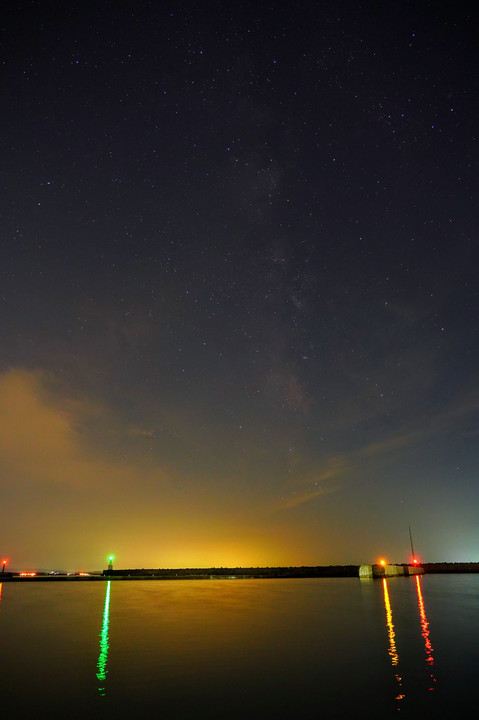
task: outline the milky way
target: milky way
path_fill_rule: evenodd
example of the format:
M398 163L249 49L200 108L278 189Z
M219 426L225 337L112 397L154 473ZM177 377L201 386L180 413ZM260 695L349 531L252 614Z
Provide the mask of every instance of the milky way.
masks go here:
M283 565L372 562L381 553L397 563L408 560L408 524L413 526L418 554L428 561L477 559L478 382L477 279L477 31L464 6L444 8L436 3L306 2L298 4L250 2L19 3L2 13L2 221L0 278L0 486L3 521L1 550L18 565L100 568L112 551L120 566Z

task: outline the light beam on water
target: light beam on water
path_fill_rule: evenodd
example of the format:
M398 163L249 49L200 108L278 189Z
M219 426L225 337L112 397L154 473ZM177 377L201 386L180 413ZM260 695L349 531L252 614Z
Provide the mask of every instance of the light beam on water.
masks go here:
M421 625L421 634L424 640L426 656L426 662L430 671L434 664L433 649L429 635L429 623L426 615L420 580L419 576L415 576L417 593L419 613ZM428 688L431 692L435 689L434 684L436 683L436 679L434 675L431 670L430 676L432 685Z
M111 581L109 580L106 588L104 609L101 629L100 634L100 651L97 663L97 671L96 675L99 682L98 689L100 695L104 696L106 693L106 682L109 642L109 620L110 598L110 587Z
M391 659L391 663L395 671L395 675L398 685L398 693L395 700L399 701L404 698L404 694L402 691L402 679L397 670L399 658L396 645L394 627L387 583L386 579L383 579L384 602L386 613L386 622L388 633L389 643L389 647L388 651Z

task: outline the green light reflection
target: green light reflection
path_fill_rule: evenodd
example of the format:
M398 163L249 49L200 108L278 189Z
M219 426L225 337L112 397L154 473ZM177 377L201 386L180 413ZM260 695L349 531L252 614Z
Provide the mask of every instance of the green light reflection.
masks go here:
M100 652L97 663L97 671L96 675L99 682L98 691L103 697L106 693L105 683L107 672L108 672L107 667L109 643L109 617L110 595L110 585L111 581L108 581L106 591L102 625L100 633Z

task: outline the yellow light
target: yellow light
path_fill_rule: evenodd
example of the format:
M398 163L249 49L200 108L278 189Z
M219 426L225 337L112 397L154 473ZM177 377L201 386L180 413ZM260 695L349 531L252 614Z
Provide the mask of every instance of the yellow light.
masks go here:
M383 584L384 600L386 612L386 621L389 639L389 654L391 658L392 666L397 666L399 658L397 651L395 640L394 624L393 624L391 607L386 579L383 578Z
M379 563L381 566L385 566L386 565L386 561L383 559L382 558L379 562Z
M384 577L383 580L384 601L386 612L386 622L389 640L389 654L398 685L398 694L395 696L397 701L403 700L405 696L402 690L402 679L397 670L399 660L399 656L397 650L395 638L395 634L391 607L386 579Z

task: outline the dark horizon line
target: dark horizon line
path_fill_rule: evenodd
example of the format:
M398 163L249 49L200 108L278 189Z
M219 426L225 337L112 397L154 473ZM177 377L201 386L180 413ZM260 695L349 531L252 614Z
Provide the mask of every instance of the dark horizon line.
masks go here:
M359 564L348 564L348 565L306 566L272 566L180 568L140 568L110 569L90 571L77 571L73 572L37 570L0 572L0 582L12 580L24 581L33 580L56 580L133 579L178 579L247 578L273 578L358 577ZM479 573L479 562L446 561L431 563L417 563L426 573ZM411 566L411 563L388 563L388 565ZM23 573L35 573L34 575L22 574ZM377 563L363 563L373 565Z

